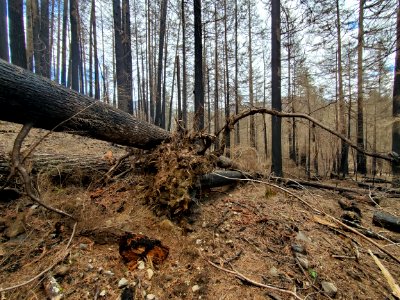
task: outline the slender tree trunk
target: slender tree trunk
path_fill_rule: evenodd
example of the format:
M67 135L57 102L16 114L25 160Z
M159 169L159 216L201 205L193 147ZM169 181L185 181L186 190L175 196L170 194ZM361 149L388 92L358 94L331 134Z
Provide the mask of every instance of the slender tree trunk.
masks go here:
M201 0L194 0L194 42L195 46L194 55L195 74L194 93L194 107L195 111L193 128L196 131L202 130L204 127L204 93L203 62L202 37L202 33Z
M11 60L12 63L21 67L27 68L27 63L25 42L24 29L23 0L14 0L12 1L8 1L9 38L10 42Z
M282 111L281 92L281 68L280 64L281 60L281 54L280 47L281 49L280 16L280 0L272 0L271 23L271 69L272 77L271 81L272 89L272 109L279 111ZM281 177L283 173L282 168L281 123L281 118L272 115L272 120L271 124L272 128L272 172L277 176Z
M225 112L225 117L228 122L230 115L230 89L229 74L228 53L228 44L227 33L228 29L227 24L227 20L228 16L227 11L227 0L224 0L224 37L225 59L226 81L226 91ZM230 156L230 146L231 142L230 137L230 131L229 127L226 127L225 134L225 145L228 151L226 152L228 157Z
M93 25L93 1L92 3L92 7L90 17L89 36L89 75L88 73L89 79L88 81L89 85L89 90L88 88L89 97L93 97L93 34L92 30L93 28L92 23Z
M168 123L167 130L170 131L171 131L172 123L173 103L174 89L175 84L175 80L177 64L178 57L177 54L177 47L175 55L176 54L174 62L173 76L171 90L171 94L169 106Z
M66 64L67 56L67 38L68 18L68 4L69 0L64 0L63 14L63 18L62 39L62 48L61 69L61 84L65 86L66 86L67 82L67 62Z
M94 66L94 74L95 78L94 87L94 96L96 100L100 100L100 88L99 67L100 67L98 55L97 34L97 27L95 5L95 0L92 0L92 15L93 13L92 24L93 29L92 32L93 36L93 40L94 46L93 44Z
M249 97L250 107L253 108L254 106L254 97L253 78L252 49L252 26L251 5L249 0L248 3L248 11L249 17L248 32L249 44L248 48L249 54ZM250 116L250 146L256 148L256 139L255 124L255 120L254 116Z
M61 14L61 0L58 0L58 4L57 5L58 9L57 18L57 52L56 56L55 81L58 83L60 83L60 63L61 43L61 23L62 19Z
M125 69L125 75L126 91L127 93L125 101L124 99L123 109L127 109L125 111L133 115L133 103L132 99L133 93L133 81L132 58L131 36L130 11L130 5L129 0L122 0L122 27L123 37L122 41L124 53L123 54Z
M139 112L141 117L144 112L144 107L142 99L142 93L141 78L140 74L139 55L139 36L138 31L137 16L136 18L137 13L135 11L134 15L135 36L135 41L136 59L137 79L138 90L138 94ZM136 10L137 9L136 5L136 1L134 0L134 9Z
M55 12L54 14L55 6L55 1L57 0L51 0L51 17L50 26L49 31L50 29L49 44L49 78L52 79L52 72L54 71L55 73L55 62L53 57L54 35L54 26Z
M7 21L7 7L6 0L0 0L0 58L8 62L9 62L8 38Z
M120 0L113 0L113 8L114 30L115 51L116 71L116 76L118 96L118 108L126 112L129 112L129 104L130 96L127 81L127 73L126 58L124 57L125 51L125 45L123 41L124 34L122 21Z
M392 148L393 154L399 157L400 153L400 49L400 0L399 0L397 9L396 44L395 72L394 80L393 99L393 112L392 135ZM397 160L393 161L392 166L393 179L392 180L394 187L400 187L400 159Z
M240 106L239 96L238 91L238 43L238 0L235 0L235 26L234 24L235 30L235 85L235 115L239 114ZM235 144L238 145L240 144L240 122L236 122L238 123L235 126Z
M162 0L161 7L160 23L159 38L159 49L158 62L157 79L157 83L156 106L156 110L155 125L162 127L162 105L161 101L162 87L162 76L163 64L164 44L166 28L166 20L168 0Z
M40 66L41 70L40 74L45 77L50 78L50 55L49 32L49 0L41 0L40 9L41 13L40 20L40 38L39 36L40 44L41 55Z
M180 60L179 55L176 56L177 72L177 84L178 102L178 120L181 121L182 121L183 117L182 106L181 88L180 65Z
M97 48L97 34L96 13L96 1L92 0L92 8L90 13L91 25L90 25L93 37L93 50L94 66L93 64L94 72L94 98L97 100L101 99L100 98L100 86L99 69L100 65L99 62L99 58Z
M168 53L168 29L166 34L164 50L165 51L164 56L163 76L163 89L162 98L161 117L161 128L167 129L166 128L166 82L167 72L166 72Z
M337 29L337 50L338 80L339 104L339 129L341 134L344 135L346 134L345 113L344 92L343 89L343 79L342 56L341 28L341 20L340 15L339 0L336 0L336 13L337 19L336 23ZM339 171L344 178L348 173L348 148L347 144L341 141L341 147L340 164Z
M33 55L34 51L33 46L33 25L32 4L32 0L27 0L26 3L26 44L27 60L28 70L33 71L34 65L34 60Z
M364 149L364 128L363 111L364 107L363 100L363 58L364 36L364 4L365 0L359 0L359 16L358 37L357 54L358 52L357 69L357 82L358 86L357 107L357 144L359 148ZM366 174L367 170L366 165L366 158L364 154L360 152L357 152L357 171L362 174Z
M153 88L154 90L153 83L153 56L152 45L151 38L152 40L151 31L151 11L150 13L151 8L150 5L151 1L147 0L147 46L148 58L147 56L148 64L148 72L149 94L150 97L149 102L149 108L150 122L154 123L154 99Z
M87 77L85 75L84 68L86 71L86 59L84 43L84 34L82 30L82 24L79 11L79 7L78 7L77 12L78 37L79 53L79 63L78 67L79 71L79 77L80 87L79 89L81 94L85 94L85 90L87 90L87 84L86 86L87 81ZM79 6L79 2L78 5Z
M185 0L181 0L181 6L182 28L182 73L183 71L182 78L182 103L183 123L185 130L188 126L187 115L187 80L186 59L186 29L185 8Z
M71 34L71 86L75 91L79 91L79 69L80 61L79 40L78 17L78 0L70 0L70 12Z
M217 9L217 5L215 2L214 7L214 25L215 35L214 37L215 41L214 56L215 54L214 60L215 78L214 99L214 131L215 133L219 131L219 74L218 53L218 28L217 24L218 24L217 20L218 16ZM215 148L218 149L219 147L219 138L217 137L215 141Z

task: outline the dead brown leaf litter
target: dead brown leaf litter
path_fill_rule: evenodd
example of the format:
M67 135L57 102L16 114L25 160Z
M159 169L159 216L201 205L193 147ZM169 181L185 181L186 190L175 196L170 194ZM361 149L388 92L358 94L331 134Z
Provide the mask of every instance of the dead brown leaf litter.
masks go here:
M391 296L391 289L379 268L368 253L369 248L376 254L395 280L400 278L398 264L360 237L340 227L336 228L316 221L314 213L297 199L282 191L257 183L246 183L230 190L216 189L203 192L200 202L194 203L189 216L176 224L154 214L152 202L147 202L146 176L129 176L103 187L89 190L83 186L64 186L46 182L40 184L44 200L77 216L80 221L66 258L50 271L59 284L66 299L116 299L129 291L120 279L125 279L136 299L150 299L152 294L158 299L291 299L289 294L253 285L242 278L218 269L210 264L236 271L254 282L290 291L304 299L328 299L322 288L329 282L337 288L336 299L384 299ZM0 242L0 288L12 286L30 279L52 265L58 258L71 235L73 222L32 204L27 197L11 202L0 202ZM154 267L152 277L147 262L130 271L118 254L118 237L125 231L139 233L159 240L170 249L168 259L162 264ZM290 190L311 205L339 219L343 212L338 203L341 195L314 189L306 191ZM5 299L42 299L46 297L44 286L50 281L46 275L28 285L4 293ZM373 208L367 198L356 203L362 212L361 224L380 233L388 232L371 224ZM173 149L167 148L162 151L172 160L163 166L168 171L178 172L179 161L191 166L190 153L182 153L182 157L172 155ZM53 149L80 152L76 147L66 147L61 134L60 139L50 136L39 151L49 152ZM86 144L94 146L87 152L103 155L109 150L118 152L108 144L86 140ZM398 200L388 198L381 201L380 207L400 216L400 205ZM399 246L384 240L376 241L396 256L400 256ZM171 185L170 179L161 175L158 185L159 196L164 197L169 192L161 189L164 183ZM10 229L14 229L17 235L9 237ZM400 238L399 234L389 233L392 238ZM2 137L3 146L8 146ZM168 168L169 163L177 168Z

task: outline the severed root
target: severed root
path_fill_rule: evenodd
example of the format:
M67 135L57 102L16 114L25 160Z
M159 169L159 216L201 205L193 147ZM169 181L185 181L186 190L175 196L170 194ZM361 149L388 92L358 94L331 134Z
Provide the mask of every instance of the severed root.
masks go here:
M28 124L24 124L21 130L18 134L14 142L12 153L12 164L11 171L16 170L19 174L24 183L26 193L31 199L47 209L62 215L70 218L75 219L73 216L61 210L52 207L43 202L39 197L35 195L32 186L32 181L26 169L21 161L21 149L22 143L25 138L28 134L33 125L30 123L26 123Z

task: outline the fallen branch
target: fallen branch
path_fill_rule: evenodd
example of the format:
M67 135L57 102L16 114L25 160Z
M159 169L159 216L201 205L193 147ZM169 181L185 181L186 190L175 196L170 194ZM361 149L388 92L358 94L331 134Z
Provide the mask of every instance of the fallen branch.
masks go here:
M252 108L230 118L226 124L216 133L216 137L217 136L228 128L232 128L238 121L246 117L257 114L267 114L279 117L300 118L305 119L311 122L321 128L336 136L351 147L360 152L368 156L373 157L380 158L391 162L396 159L392 156L378 153L370 152L362 148L360 148L347 137L330 128L318 120L314 118L309 115L302 113L287 113L265 108Z
M0 288L0 293L12 290L26 285L38 279L55 267L60 261L64 260L68 253L68 250L71 244L73 238L75 234L76 230L77 223L75 223L70 237L66 246L62 254L54 263L44 270L32 278L26 281L16 285L4 288Z
M265 288L283 293L288 294L294 297L299 300L303 300L303 298L299 297L296 293L289 290L283 289L269 285L260 283L253 280L249 278L235 270L230 270L219 266L209 260L205 260L214 267L225 272L232 274L236 277L245 282L258 287Z

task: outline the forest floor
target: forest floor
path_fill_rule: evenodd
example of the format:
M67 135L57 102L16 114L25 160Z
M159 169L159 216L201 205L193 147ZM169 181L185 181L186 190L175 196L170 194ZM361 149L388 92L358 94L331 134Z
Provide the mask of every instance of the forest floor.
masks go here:
M25 195L15 200L0 199L0 291L23 283L50 267L49 272L27 284L1 293L1 299L40 299L51 298L50 287L59 289L58 294L63 294L64 299L297 299L394 299L391 288L369 252L374 253L399 284L400 264L363 237L343 228L331 218L317 213L318 210L338 219L345 213L339 205L338 200L350 201L338 193L315 189L286 189L297 197L281 189L257 182L244 182L233 187L219 188L203 191L200 201L193 203L190 216L180 222L172 222L156 215L138 194L135 178L128 176L105 186L87 185L63 185L41 179L37 183L43 201L76 216L79 221L73 234L74 221L38 206ZM169 255L163 263L154 266L149 262L140 263L134 268L128 268L119 254L119 235L125 231L139 233L158 240L169 249ZM91 155L100 159L110 150L116 158L124 153L124 149L110 144L62 133L53 133L40 144L34 153L61 153L67 155ZM380 246L398 258L400 257L400 235L372 225L373 212L380 209L400 217L400 202L398 198L382 197L379 207L373 205L366 190L365 195L355 196L354 202L361 212L361 225L394 241L373 239ZM21 125L0 122L0 150L8 153ZM24 145L30 145L46 132L42 130L32 130ZM327 183L356 188L353 181L328 181ZM70 246L65 249L71 236ZM56 292L52 299L57 299Z

